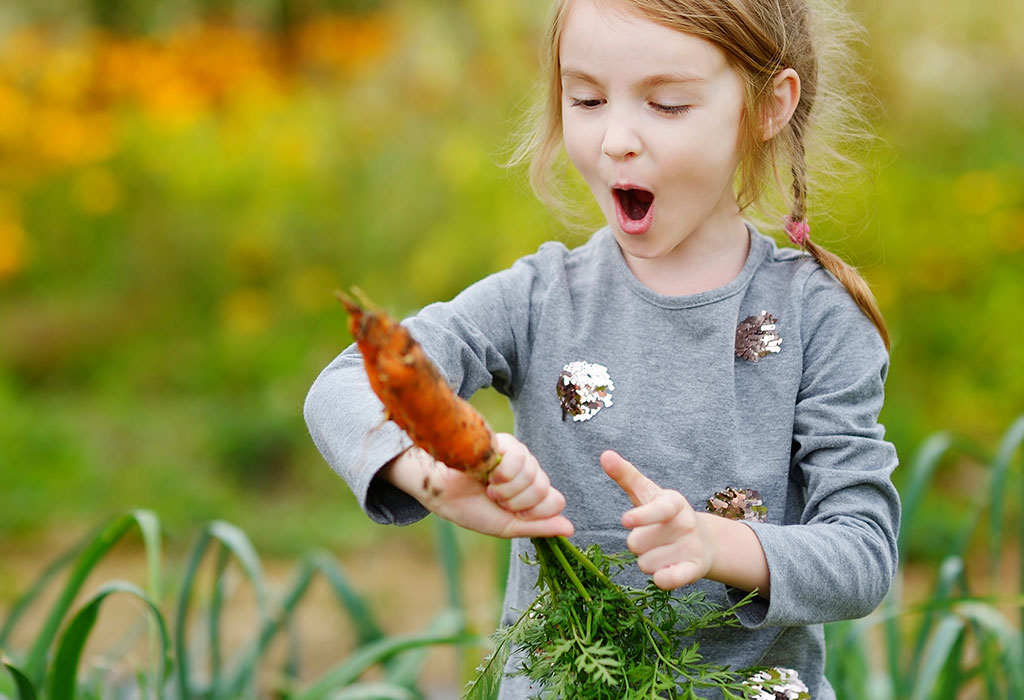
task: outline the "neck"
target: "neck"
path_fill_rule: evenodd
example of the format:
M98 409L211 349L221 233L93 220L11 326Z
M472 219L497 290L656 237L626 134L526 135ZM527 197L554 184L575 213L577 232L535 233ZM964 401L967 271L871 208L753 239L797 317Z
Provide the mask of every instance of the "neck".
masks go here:
M640 282L656 293L667 296L680 296L694 294L722 287L737 277L745 265L749 250L749 234L743 220L738 215L712 235L692 235L682 242L667 255L657 258L641 258L624 254L627 265Z

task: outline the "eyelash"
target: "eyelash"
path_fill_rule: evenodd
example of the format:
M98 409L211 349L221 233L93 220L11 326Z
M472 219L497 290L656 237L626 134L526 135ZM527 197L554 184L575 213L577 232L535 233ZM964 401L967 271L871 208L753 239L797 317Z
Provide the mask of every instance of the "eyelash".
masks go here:
M668 115L677 115L687 113L690 109L690 105L664 105L656 103L650 103L655 110Z
M677 115L684 114L690 110L690 105L667 105L651 102L650 106L658 112L668 115ZM604 101L599 99L584 99L572 98L571 106L584 109L594 109L600 106Z

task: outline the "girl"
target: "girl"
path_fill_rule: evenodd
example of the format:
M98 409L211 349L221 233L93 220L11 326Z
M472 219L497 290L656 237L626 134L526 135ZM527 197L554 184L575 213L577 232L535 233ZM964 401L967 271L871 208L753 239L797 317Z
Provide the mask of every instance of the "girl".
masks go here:
M472 530L514 539L505 607L507 621L532 600L533 571L519 561L532 536L572 535L581 547L597 541L607 551L630 549L639 558L623 584L642 587L648 575L664 590L696 585L723 606L756 589L759 597L739 611L740 627L701 633L701 650L707 660L736 667L763 665L795 669L816 700L835 697L825 677L822 622L866 615L884 598L896 566L899 501L890 479L897 457L877 421L888 363L886 330L869 291L855 271L811 240L805 216L806 177L803 153L819 74L803 0L557 0L550 35L550 95L529 150L535 186L546 196L551 166L562 145L606 216L608 225L572 251L555 242L470 287L450 302L430 305L405 323L463 397L491 384L510 398L517 434L499 436L503 459L488 487L434 462L389 423L380 428L380 405L367 384L356 348L347 348L316 380L304 409L315 442L376 522L406 525L432 512ZM785 168L791 181L786 231L796 247L778 248L741 214ZM520 699L541 692L518 678L506 680L500 697Z

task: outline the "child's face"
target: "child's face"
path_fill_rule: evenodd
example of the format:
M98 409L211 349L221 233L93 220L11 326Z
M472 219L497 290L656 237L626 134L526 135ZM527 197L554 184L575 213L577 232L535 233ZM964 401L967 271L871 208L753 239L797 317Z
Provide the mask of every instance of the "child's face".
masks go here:
M740 128L744 90L740 75L728 65L724 53L712 43L649 21L615 6L593 0L574 0L562 33L559 52L562 75L562 127L567 153L590 187L627 257L672 261L689 254L708 254L736 240L739 211L733 188L733 176L739 161Z

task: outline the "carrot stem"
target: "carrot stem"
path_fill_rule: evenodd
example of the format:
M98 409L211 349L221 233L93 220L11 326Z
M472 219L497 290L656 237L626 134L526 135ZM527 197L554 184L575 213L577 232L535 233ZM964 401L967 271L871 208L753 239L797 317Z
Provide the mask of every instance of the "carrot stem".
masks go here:
M582 597L588 602L592 602L592 598L587 591L567 560L561 549L556 542L549 542L548 545L564 571Z

